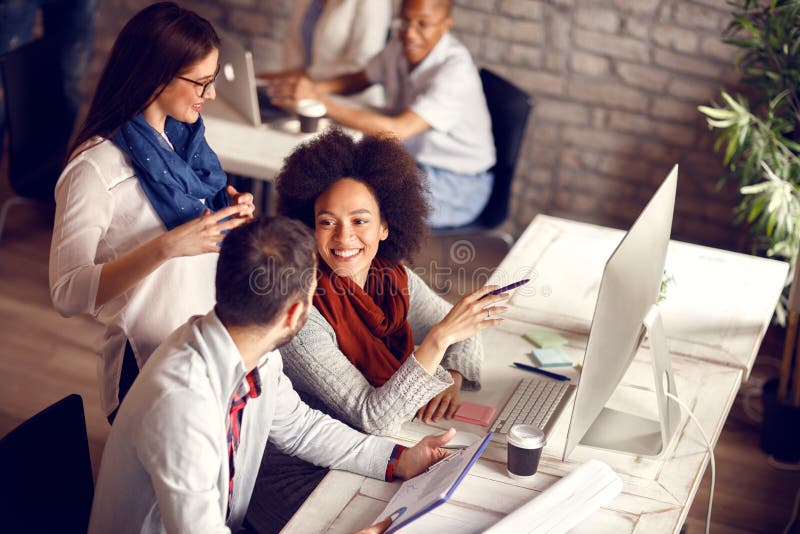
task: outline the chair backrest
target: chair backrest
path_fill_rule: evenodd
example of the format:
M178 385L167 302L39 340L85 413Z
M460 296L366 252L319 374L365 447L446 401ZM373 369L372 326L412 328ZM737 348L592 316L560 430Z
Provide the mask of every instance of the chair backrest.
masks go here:
M94 489L82 397L73 394L52 405L21 424L0 440L0 530L7 532L35 532L86 533Z
M49 40L42 38L23 45L0 57L5 93L6 120L9 136L9 180L16 193L21 196L41 200L53 200L54 186L63 167L74 120L69 110L65 94L58 54Z
M492 130L496 151L496 163L493 168L494 178L493 190L487 205L475 222L481 225L492 229L504 222L508 214L511 189L511 184L529 116L533 105L531 97L513 84L487 69L481 68L480 75L492 123Z

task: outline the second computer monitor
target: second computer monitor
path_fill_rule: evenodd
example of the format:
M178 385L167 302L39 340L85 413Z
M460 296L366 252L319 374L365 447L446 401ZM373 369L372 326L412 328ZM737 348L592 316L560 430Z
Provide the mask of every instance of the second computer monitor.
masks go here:
M676 394L660 318L656 308L671 230L677 183L677 166L675 166L617 247L606 264L601 282L564 451L565 460L578 443L640 455L658 455L675 432L680 415L677 403L667 398L665 391ZM659 420L646 419L633 414L607 408L606 404L625 374L646 332L649 336L653 355L655 390L659 411Z

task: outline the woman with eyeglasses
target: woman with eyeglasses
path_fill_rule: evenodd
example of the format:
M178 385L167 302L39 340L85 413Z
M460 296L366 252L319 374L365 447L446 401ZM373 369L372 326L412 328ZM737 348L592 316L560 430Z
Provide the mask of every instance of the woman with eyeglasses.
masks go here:
M205 102L215 98L214 80L218 71L219 38L209 21L170 2L151 5L134 16L119 34L100 79L88 115L73 144L70 158L55 187L56 213L49 268L51 297L56 308L64 317L88 312L106 328L100 351L99 376L101 404L110 421L142 365L161 342L192 315L205 313L214 306L214 274L220 245L226 232L253 218L252 194L238 192L229 185L216 155L207 144L200 112Z

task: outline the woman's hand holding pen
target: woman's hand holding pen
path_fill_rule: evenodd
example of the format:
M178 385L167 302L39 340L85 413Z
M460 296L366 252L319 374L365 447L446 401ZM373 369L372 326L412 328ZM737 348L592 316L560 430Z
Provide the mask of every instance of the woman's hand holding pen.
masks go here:
M493 285L484 287L472 293L462 297L439 324L434 327L448 346L468 338L472 336L479 331L489 327L499 325L503 319L496 316L508 310L506 306L497 305L506 302L509 298L508 294L489 295L499 287Z
M252 218L251 211L245 202L229 206L213 213L208 208L201 216L175 228L157 238L160 242L162 254L165 259L214 252L218 252L225 236L224 232L240 226Z
M463 297L455 305L443 319L433 327L415 352L415 356L422 367L432 374L441 361L447 348L451 345L464 340L474 335L479 331L489 327L499 325L503 319L495 316L506 311L507 307L498 305L508 300L509 294L488 295L500 286L486 286Z

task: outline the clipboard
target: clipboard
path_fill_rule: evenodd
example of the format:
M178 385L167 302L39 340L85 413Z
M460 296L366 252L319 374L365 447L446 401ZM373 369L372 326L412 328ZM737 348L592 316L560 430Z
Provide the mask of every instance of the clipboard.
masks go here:
M400 488L374 522L380 521L389 516L393 516L393 521L385 534L389 534L396 531L449 500L454 492L476 461L480 457L493 436L490 431L483 439L464 449L459 450L452 454L433 464L424 472L404 482Z

